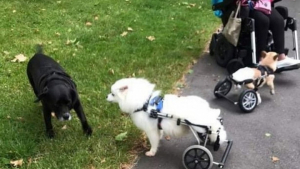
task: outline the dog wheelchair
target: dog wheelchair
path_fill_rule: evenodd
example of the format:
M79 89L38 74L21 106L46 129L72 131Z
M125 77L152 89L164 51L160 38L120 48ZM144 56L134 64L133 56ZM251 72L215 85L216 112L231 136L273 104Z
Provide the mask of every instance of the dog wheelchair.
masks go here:
M218 134L217 140L213 143L210 142L208 137L210 133L211 135L212 133L211 126L202 125L198 124L195 124L190 121L186 119L183 119L177 118L172 115L161 113L155 109L152 109L149 114L151 118L160 119L167 118L174 119L174 123L175 122L179 125L185 125L189 126L189 127L196 139L198 144L194 145L191 146L186 149L183 154L182 159L183 164L186 169L210 169L213 165L214 164L218 166L219 168L223 168L231 149L233 143L234 142L230 140L226 140L227 144L227 146L225 152L224 152L222 157L221 162L217 162L213 161L213 156L210 150L205 147L210 143L213 147L214 151L218 150L220 146L220 141L219 136ZM222 125L223 123L223 119L219 117L218 120L219 120Z
M249 17L249 13L250 9L246 5L241 7L240 15L242 22L241 30L239 39L238 43L236 47L229 43L220 31L217 33L213 33L209 47L210 55L215 57L217 64L222 67L226 67L228 73L231 74L241 68L247 66L252 67L257 65L256 54L255 19ZM294 59L299 60L298 42L297 35L297 26L296 19L289 16L287 8L282 6L278 6L274 8L284 17L285 23L285 31L290 30L292 31L293 39L293 50L295 54ZM224 27L228 20L230 13L235 10L237 5L235 0L221 0L222 2L217 3L212 6L213 11L220 11L224 14L221 17L223 25ZM267 47L266 51L274 51L274 46L273 41L272 34L269 30L268 37ZM288 71L289 70L299 69L299 65L293 65L287 67L279 68L276 72ZM275 3L282 0L274 0L272 4L273 8ZM285 49L285 54L288 55L290 49Z
M259 103L261 98L257 92L258 88L261 84L262 83L262 79L266 77L267 75L262 76L258 79L254 81L253 79L245 79L241 81L236 81L238 80L234 79L232 75L228 75L223 81L219 81L215 87L214 90L214 94L216 98L224 98L226 99L235 105L238 105L241 110L246 113L249 113L253 111ZM249 83L254 83L255 88L253 89L248 89L244 90L241 92L237 101L234 101L226 96L231 90L233 84L239 87Z

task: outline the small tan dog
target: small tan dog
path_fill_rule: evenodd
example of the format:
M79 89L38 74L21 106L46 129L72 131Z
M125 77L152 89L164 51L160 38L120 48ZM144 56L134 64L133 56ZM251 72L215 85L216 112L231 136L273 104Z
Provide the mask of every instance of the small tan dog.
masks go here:
M275 72L277 67L276 67L278 59L278 54L274 52L269 52L263 51L261 54L261 60L257 68L251 68L247 67L239 69L239 70L232 74L233 79L239 82L241 82L245 80L250 79L255 80L251 83L245 84L246 87L250 89L256 89L261 87L266 83L270 88L270 92L272 95L275 94L274 83L275 76L274 73Z

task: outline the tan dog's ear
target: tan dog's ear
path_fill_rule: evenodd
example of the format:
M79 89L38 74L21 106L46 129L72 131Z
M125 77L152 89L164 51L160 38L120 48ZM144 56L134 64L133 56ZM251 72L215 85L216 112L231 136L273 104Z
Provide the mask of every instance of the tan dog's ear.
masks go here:
M128 89L128 86L124 86L119 89L122 93L123 92Z
M267 52L266 51L262 51L261 54L261 58L265 58L267 54Z
M274 61L278 60L279 55L278 54L273 57Z

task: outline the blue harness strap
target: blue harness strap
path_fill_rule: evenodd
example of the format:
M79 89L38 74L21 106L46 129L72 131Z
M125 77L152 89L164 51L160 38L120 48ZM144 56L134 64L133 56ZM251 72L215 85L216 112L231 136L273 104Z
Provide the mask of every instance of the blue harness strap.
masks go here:
M158 96L154 97L152 100L151 99L149 104L152 106L156 106L156 112L160 112L162 110L163 106L163 98L161 96ZM157 126L159 130L162 130L161 123L163 119L164 118L158 117L158 122Z

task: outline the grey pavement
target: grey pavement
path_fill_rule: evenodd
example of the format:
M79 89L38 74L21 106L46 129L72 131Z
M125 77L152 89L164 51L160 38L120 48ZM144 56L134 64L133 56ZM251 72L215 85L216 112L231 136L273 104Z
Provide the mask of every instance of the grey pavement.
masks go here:
M300 93L300 70L297 70L276 74L275 83L275 87L276 95L269 95L269 89L265 87L259 90L262 98L262 103L251 114L243 114L238 107L223 99L214 99L213 90L218 80L224 78L226 74L226 70L217 66L213 57L206 54L200 58L198 62L193 68L194 72L186 77L187 87L183 90L182 95L198 95L210 102L212 108L220 108L224 119L224 123L229 137L234 143L225 166L226 169L300 169L300 101L299 97ZM171 139L170 141L162 140L158 151L155 157L147 157L142 154L134 169L180 169L184 168L182 164L182 155L185 149L197 142L191 134L187 136L179 139ZM298 22L298 28L300 28L300 4L299 0L283 0L280 4L288 7L291 15L297 18ZM216 152L211 150L215 161L219 161L225 149L224 145ZM292 43L291 33L287 34L286 46L289 47ZM274 164L271 159L272 155L281 159ZM229 94L234 96L238 94L232 90ZM270 137L265 136L266 133L271 133ZM212 169L218 169L215 165ZM292 55L292 50L289 54Z

